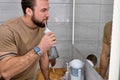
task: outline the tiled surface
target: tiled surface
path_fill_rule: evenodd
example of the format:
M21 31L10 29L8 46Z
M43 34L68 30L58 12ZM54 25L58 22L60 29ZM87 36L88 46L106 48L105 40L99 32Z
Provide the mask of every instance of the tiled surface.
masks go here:
M97 41L94 41L90 40L92 41L88 40L78 40L76 41L75 42L75 46L80 52L82 54L86 57L90 54L93 54L98 55L97 50L98 52L98 45Z
M112 20L113 9L113 5L101 5L101 16L100 14L101 18L100 20L102 21L100 22L104 22L107 21Z
M21 2L21 0L0 0L0 2Z
M57 40L72 40L72 23L48 23L48 27L54 32Z
M49 0L50 3L62 3L60 4L65 3L72 3L74 1L72 0Z
M83 5L79 4L81 5L77 4L76 6L75 19L76 22L99 22L100 9L100 5L94 5L90 4L92 5L86 5L88 4Z
M0 3L0 22L5 21L16 16L20 16L22 14L22 10L20 6L20 3Z
M89 4L99 4L101 0L76 0L76 3L86 4L84 3Z
M62 67L65 67L66 66L66 62L70 62L72 58L73 51L72 44L71 45L72 41L64 40L60 40L58 41L57 42L57 47L59 55L59 59L58 57L57 62L55 66L56 67L60 67L58 68Z
M79 22L75 23L75 40L97 40L98 38L98 31L99 23L89 22Z
M72 4L51 4L50 7L51 7L50 10L50 15L49 22L72 22Z
M57 45L58 51L60 55L60 57L58 57L63 59L65 58L68 59L72 56L72 47L70 39L69 41L67 40L59 40L58 42L57 40Z
M101 0L101 3L104 4L113 4L114 0Z

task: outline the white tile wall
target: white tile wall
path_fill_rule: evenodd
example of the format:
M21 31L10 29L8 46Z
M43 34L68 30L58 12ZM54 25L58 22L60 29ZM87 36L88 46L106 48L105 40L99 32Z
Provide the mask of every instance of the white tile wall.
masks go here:
M86 5L82 4L83 5L79 4L81 5L77 4L76 6L75 19L76 22L99 22L100 10L100 5L93 5L91 4L92 5L87 4L89 5L85 4Z
M49 22L72 22L72 4L51 4L50 7L51 7L50 10L50 15Z
M49 0L50 3L56 3L54 4L58 3L62 3L60 4L65 3L72 3L74 1L72 0Z
M11 2L9 3L13 2L11 3L16 2L21 2L21 0L0 0L0 2Z
M92 4L100 4L100 1L102 0L76 0L77 5L79 3L84 4L86 3L89 4L87 3Z
M90 40L76 40L75 42L75 46L80 52L82 54L86 57L85 58L90 54L95 54L97 57L98 53L97 55L98 46L97 48L98 44L96 39L96 41ZM74 54L74 56L75 56L75 55Z
M68 23L64 22L65 23L61 22L63 23L48 23L49 28L55 33L57 41L58 40L72 40L72 23Z
M72 51L73 53L72 49L73 50L71 43L73 42L70 40L58 40L57 43L57 47L59 55L59 58L57 60L57 64L54 66L58 68L59 67L60 68L61 67L65 67L66 66L66 62L70 62L72 58L72 53L73 55Z
M104 4L113 4L114 0L101 0L101 3Z
M113 9L113 5L101 5L101 16L100 14L101 18L100 20L102 21L100 22L104 22L112 20Z
M97 40L98 38L98 31L99 23L89 22L76 22L75 25L75 40Z
M20 6L20 3L9 3L5 2L7 3L0 3L0 22L6 21L7 20L16 16L20 16L22 14L22 10Z

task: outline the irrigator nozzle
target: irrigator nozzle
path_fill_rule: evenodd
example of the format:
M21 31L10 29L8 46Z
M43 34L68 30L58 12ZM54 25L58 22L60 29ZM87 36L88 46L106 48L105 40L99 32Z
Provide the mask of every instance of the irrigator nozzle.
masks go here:
M46 29L44 32L46 35L48 32L52 32L48 29L47 23L46 21L45 25Z

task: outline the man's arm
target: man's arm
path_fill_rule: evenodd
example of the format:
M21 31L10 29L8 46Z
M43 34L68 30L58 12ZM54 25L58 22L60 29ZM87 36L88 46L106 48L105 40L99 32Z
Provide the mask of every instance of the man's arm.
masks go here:
M48 56L49 55L45 54L43 55L42 55L39 61L41 70L43 74L45 80L50 80L49 71L49 61Z
M100 75L104 78L108 68L109 64L109 55L108 57L109 50L109 46L107 44L103 43L102 54L101 52L100 61Z
M35 60L39 58L40 57L36 54L35 54L34 50L29 51L27 54L23 55L25 56L18 57L12 56L8 56L1 60L0 63L0 71L2 76L7 80L8 80L18 74L22 72L28 68ZM0 54L2 54L1 52Z
M35 60L39 58L39 56L35 53L33 49L27 53L23 56L17 56L19 57L12 56L8 56L4 58L1 60L0 61L0 72L2 76L3 78L4 76L5 80L9 80L16 75L26 70ZM40 60L42 60L42 65L44 61L47 63L43 65L47 65L48 63L48 57L45 57L48 56L46 52L50 49L52 45L56 43L55 37L53 33L51 32L47 34L43 36L43 37L38 45L38 46L41 50L43 53L46 53L46 54L42 54L45 55L47 55ZM3 54L1 51L0 54Z

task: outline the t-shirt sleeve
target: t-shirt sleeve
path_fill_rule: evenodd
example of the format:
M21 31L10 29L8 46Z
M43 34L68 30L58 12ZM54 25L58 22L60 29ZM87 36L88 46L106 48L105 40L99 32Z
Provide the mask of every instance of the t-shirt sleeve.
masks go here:
M109 22L105 24L103 37L103 41L105 44L110 45L111 32L110 27L112 26L110 22Z
M105 24L104 31L103 38L103 42L107 44L107 37L106 34L107 36L106 31L106 26Z
M12 52L17 53L17 48L16 48L14 36L12 32L9 28L9 27L3 25L1 26L0 27L0 52Z

